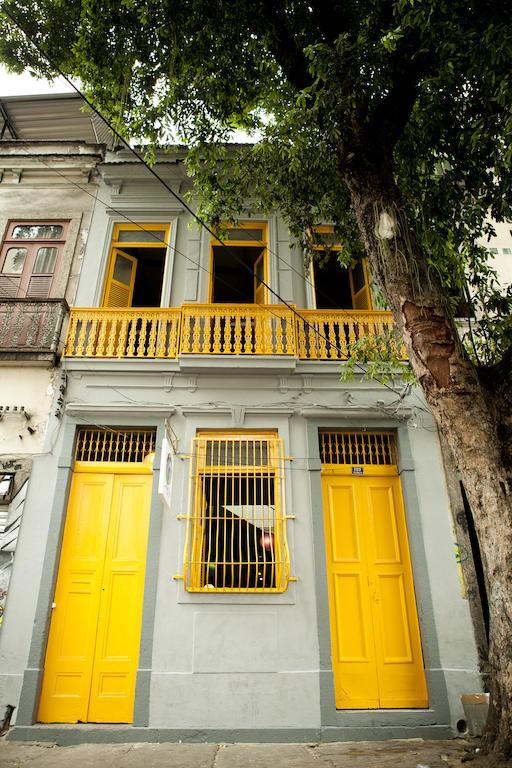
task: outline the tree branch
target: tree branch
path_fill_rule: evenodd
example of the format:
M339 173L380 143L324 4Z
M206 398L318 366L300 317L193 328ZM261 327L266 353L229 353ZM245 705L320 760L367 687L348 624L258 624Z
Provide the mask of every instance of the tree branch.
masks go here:
M417 98L421 81L424 76L435 69L436 60L431 50L427 53L420 53L421 39L415 33L403 38L390 58L390 64L389 68L391 85L387 93L371 108L367 130L368 136L384 145L387 151L392 152L396 143L401 136L408 121Z
M313 13L313 19L327 42L332 43L337 39L342 32L352 27L353 22L349 19L350 8L346 5L342 8L331 0L310 0L309 4Z
M283 71L289 83L299 91L310 85L312 80L308 67L308 63L302 47L298 43L291 31L285 15L283 5L272 0L262 0L262 13L264 13L269 40L269 47Z

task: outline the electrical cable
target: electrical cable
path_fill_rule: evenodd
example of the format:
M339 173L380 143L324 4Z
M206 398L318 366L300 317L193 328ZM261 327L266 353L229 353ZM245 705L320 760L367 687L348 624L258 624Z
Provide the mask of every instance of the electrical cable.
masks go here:
M213 278L213 272L199 262L194 260L175 246L171 246L167 241L159 237L156 233L146 229L143 225L135 221L123 212L115 208L110 204L99 198L97 192L93 194L84 187L38 157L36 160L58 175L105 207L110 209L141 230L145 232L156 241L167 248L171 248L176 253L180 255ZM326 336L322 334L316 329L304 320L305 324L309 325L319 337L323 338L328 345L339 352L343 354L343 351ZM278 319L282 320L291 325L290 321L286 318L279 315L272 311L272 305L255 305L260 307ZM217 280L224 285L233 288L228 282L217 276ZM243 298L246 297L235 286L234 290ZM17 140L23 143L29 144L30 142L26 140ZM29 152L24 152L27 157L31 156ZM357 321L355 316L350 317ZM391 390L396 393L396 390Z
M199 262L195 260L174 246L171 246L168 241L159 237L155 232L148 230L141 224L135 221L123 212L98 197L97 193L93 194L87 189L70 178L38 157L36 160L77 188L94 199L96 202L113 211L164 246L171 249L178 254L203 271L213 278L213 272ZM291 324L288 319L272 311L272 307L278 305L255 305L263 308L270 314L280 320L284 320L287 324ZM327 343L338 351L342 352L342 350L332 343L327 337L323 337ZM232 287L229 283L217 276L217 280L225 286ZM243 298L246 297L235 286L234 290ZM25 140L18 140L24 143L31 143ZM25 152L26 156L30 157L30 152Z
M54 168L40 158L36 158L36 160L77 188L94 199L96 202L113 211L138 228L150 235L153 239L167 248L171 248L176 253L180 255L213 278L213 272L199 262L195 260L174 246L171 246L168 241L159 237L156 233L146 229L143 225L135 221L123 212L115 208L110 204L99 198L97 192L94 194L78 183L55 168ZM344 352L326 336L320 332L304 320L305 324L312 328L318 336L324 340L328 345L342 354ZM270 314L280 320L284 320L287 324L292 325L288 319L281 316L272 311L273 305L256 305L263 308ZM384 382L376 379L380 384L384 386L395 394L400 394L397 390L391 387ZM224 285L231 287L229 283L219 277L216 278ZM238 289L233 288L243 299L244 295ZM356 363L361 372L366 372L363 367ZM25 140L19 140L24 143L31 143ZM353 320L358 320L353 315ZM31 154L26 152L27 157ZM348 312L344 314L350 316Z
M258 280L274 296L308 327L311 331L324 340L343 355L343 350L322 334L310 323L288 302L269 286L267 282L256 275L252 269L241 259L226 242L221 239L218 235L188 204L145 160L142 154L134 148L130 144L114 126L110 120L104 116L61 69L58 65L41 47L32 37L23 26L10 12L3 8L3 12L7 17L25 36L30 43L38 52L64 79L97 116L106 124L109 129L121 142L165 188L189 213L219 244L227 249L235 259L253 278ZM397 394L396 390L385 382L377 379L381 385ZM355 360L355 365L365 374L366 369Z

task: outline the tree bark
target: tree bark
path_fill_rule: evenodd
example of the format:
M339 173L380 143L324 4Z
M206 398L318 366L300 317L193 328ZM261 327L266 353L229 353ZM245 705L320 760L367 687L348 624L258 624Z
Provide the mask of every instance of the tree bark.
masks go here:
M495 386L496 398L490 390L496 382L483 382L460 344L456 330L443 304L441 287L436 276L429 271L427 259L406 218L399 191L394 181L390 163L378 154L362 156L360 144L348 169L345 162L346 149L340 159L340 169L349 190L353 207L369 260L373 278L390 302L397 328L405 343L411 365L433 414L455 457L472 509L487 579L490 616L490 641L489 654L491 709L483 741L484 748L497 758L506 760L512 756L512 487L509 462L510 446L506 442L509 430L503 429L497 403L511 400L509 387L506 395Z

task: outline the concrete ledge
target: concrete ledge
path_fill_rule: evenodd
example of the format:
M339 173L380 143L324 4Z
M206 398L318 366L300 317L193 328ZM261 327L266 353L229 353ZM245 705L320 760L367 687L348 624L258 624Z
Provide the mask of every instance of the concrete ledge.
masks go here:
M234 372L246 372L250 374L257 372L274 373L293 373L297 366L297 358L290 355L239 355L219 354L215 355L201 354L185 354L178 357L180 371L199 373L203 372L230 375Z
M322 724L325 729L333 727L343 729L352 728L369 730L369 728L380 729L388 727L393 728L403 728L437 726L445 718L440 718L439 713L432 709L392 709L378 710L336 710L336 721Z
M165 359L147 358L106 358L76 357L62 357L62 367L66 370L86 374L101 374L110 376L113 373L143 373L147 372L158 373L175 373L179 371L179 362L174 358Z
M319 740L323 742L364 741L382 741L392 739L412 739L416 738L427 739L440 739L453 738L454 735L449 725L441 724L440 725L406 726L398 725L372 726L322 727Z
M5 737L9 741L51 742L63 747L80 744L137 743L158 743L171 742L194 743L324 743L344 741L376 741L390 739L408 739L412 738L441 739L454 737L448 725L406 727L408 726L356 727L330 727L306 729L279 728L271 729L165 729L112 725L52 725L14 726Z

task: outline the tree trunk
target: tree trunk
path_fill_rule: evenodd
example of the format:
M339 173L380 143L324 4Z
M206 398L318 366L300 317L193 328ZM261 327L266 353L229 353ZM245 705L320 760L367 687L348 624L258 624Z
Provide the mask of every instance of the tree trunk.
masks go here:
M437 423L453 452L472 508L487 580L490 615L490 642L489 653L491 709L483 742L485 749L501 760L512 756L512 516L510 464L507 460L511 447L502 443L509 431L500 431L499 416L489 389L493 382L483 383L461 346L454 326L445 309L437 276L430 273L426 257L407 221L401 199L388 163L384 160L362 158L358 152L348 169L344 164L341 172L350 192L352 204L367 253L373 277L390 302L397 328L404 340L411 365Z

